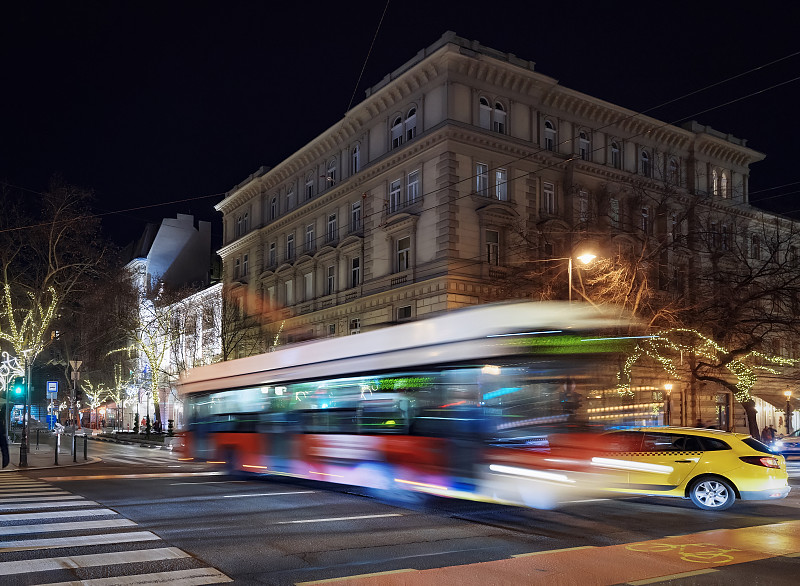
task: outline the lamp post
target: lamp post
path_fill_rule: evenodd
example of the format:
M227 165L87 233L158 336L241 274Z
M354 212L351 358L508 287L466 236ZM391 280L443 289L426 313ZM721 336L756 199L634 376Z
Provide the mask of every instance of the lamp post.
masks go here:
M792 391L788 389L784 392L786 399L785 416L786 434L788 435L792 433L792 425L791 421L792 417L792 409L791 402Z
M565 257L531 260L526 262L551 262L567 260L568 262L568 301L572 303L572 290L573 256ZM597 257L595 254L589 253L585 253L575 257L584 265L588 264Z
M665 393L665 410L664 414L665 424L667 426L671 425L671 393L673 386L671 383L667 383L664 385Z
M31 382L30 377L30 364L27 353L31 350L23 350L26 377L25 381L23 410L22 417L22 427L20 445L20 452L19 467L28 467L27 453L28 451L28 419L27 415L28 409Z

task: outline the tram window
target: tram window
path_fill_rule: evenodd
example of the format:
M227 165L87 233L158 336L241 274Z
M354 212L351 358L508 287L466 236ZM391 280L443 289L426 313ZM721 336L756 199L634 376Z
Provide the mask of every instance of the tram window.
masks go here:
M301 425L302 431L306 433L356 433L358 429L356 409L322 409L320 410L306 410L298 412Z

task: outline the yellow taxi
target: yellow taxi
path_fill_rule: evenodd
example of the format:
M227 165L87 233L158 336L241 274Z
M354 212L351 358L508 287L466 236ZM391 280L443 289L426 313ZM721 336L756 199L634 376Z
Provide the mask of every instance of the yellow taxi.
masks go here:
M744 500L770 500L785 498L790 490L785 458L775 451L747 434L723 432L719 430L671 427L644 427L607 432L604 436L604 453L592 459L592 464L600 469L614 470L619 480L619 472L627 473L627 481L623 480L612 488L621 493L689 498L700 509L720 511L731 507L737 498Z

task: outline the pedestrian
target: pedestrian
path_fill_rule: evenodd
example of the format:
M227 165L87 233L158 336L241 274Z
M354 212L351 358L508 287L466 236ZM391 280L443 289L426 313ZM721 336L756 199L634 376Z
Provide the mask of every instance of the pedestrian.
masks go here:
M774 439L774 434L773 429L771 425L765 425L761 433L761 440L763 443L768 445L772 443Z
M769 430L770 428L770 433L771 441L775 440L777 436L777 429L771 424L770 423Z

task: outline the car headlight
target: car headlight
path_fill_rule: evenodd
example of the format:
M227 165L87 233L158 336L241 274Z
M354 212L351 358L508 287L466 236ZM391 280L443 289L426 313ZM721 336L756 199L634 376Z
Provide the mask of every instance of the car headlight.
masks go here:
M782 450L785 447L783 442L781 441L777 440L773 442L773 448L778 450Z

